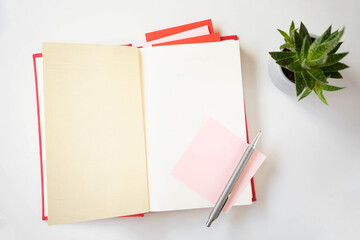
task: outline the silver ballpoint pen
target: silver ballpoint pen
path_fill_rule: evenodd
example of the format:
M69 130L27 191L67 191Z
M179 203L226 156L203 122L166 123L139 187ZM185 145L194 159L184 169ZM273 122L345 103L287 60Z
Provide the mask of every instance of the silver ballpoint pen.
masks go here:
M220 214L230 195L240 175L247 163L251 156L260 137L261 133L261 131L259 131L255 138L252 141L245 151L237 166L229 180L221 195L218 200L210 214L206 224L207 227L210 227L212 223Z

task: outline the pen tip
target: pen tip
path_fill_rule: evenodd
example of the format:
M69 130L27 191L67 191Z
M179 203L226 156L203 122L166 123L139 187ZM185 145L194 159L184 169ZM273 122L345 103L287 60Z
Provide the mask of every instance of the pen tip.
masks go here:
M254 149L259 139L262 132L261 131L260 129L256 136L252 141L251 144L253 147Z
M213 220L208 219L206 223L206 226L209 227L210 227L213 221Z

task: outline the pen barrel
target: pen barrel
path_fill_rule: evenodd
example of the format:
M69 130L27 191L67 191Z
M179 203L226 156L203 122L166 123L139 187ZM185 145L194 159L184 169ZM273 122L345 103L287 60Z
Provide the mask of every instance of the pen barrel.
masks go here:
M209 216L209 220L211 220L210 225L213 220L214 220L218 217L220 213L227 201L229 197L231 192L235 185L240 175L247 163L250 157L254 150L254 145L250 144L246 150L238 164L229 180L220 197L215 205L215 206Z
M251 156L254 150L253 146L250 145L246 150L238 164L228 182L222 194L222 196L229 196L237 181Z
M206 224L207 227L210 227L211 223L218 217L230 196L231 193L242 172L251 156L260 137L261 133L261 131L259 131L255 138L252 141L245 151L238 164L229 180L222 193L218 200L209 216L208 220Z

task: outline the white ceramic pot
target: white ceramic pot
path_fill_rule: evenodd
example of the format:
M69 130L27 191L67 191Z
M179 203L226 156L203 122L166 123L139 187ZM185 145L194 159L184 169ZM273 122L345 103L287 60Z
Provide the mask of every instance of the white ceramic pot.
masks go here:
M296 92L295 83L291 82L285 75L282 70L280 65L278 65L274 59L270 57L269 60L268 65L268 69L270 77L275 86L280 90L285 93L292 96L296 96Z

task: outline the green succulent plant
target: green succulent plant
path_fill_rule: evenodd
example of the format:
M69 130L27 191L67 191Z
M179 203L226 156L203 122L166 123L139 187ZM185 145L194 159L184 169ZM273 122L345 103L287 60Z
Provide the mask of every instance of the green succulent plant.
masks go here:
M320 100L326 104L328 104L323 94L323 90L328 91L336 91L344 88L342 87L333 86L328 84L328 78L343 78L339 71L349 67L345 64L338 61L342 60L349 52L337 53L342 43L340 40L344 33L344 28L331 32L331 26L319 37L315 39L311 38L310 34L304 24L301 21L300 28L295 28L294 22L292 21L288 34L282 30L278 29L282 36L284 36L285 43L280 46L281 51L275 52L270 52L271 57L282 67L294 73L294 77L297 97L298 95L300 100L308 96L313 90Z

